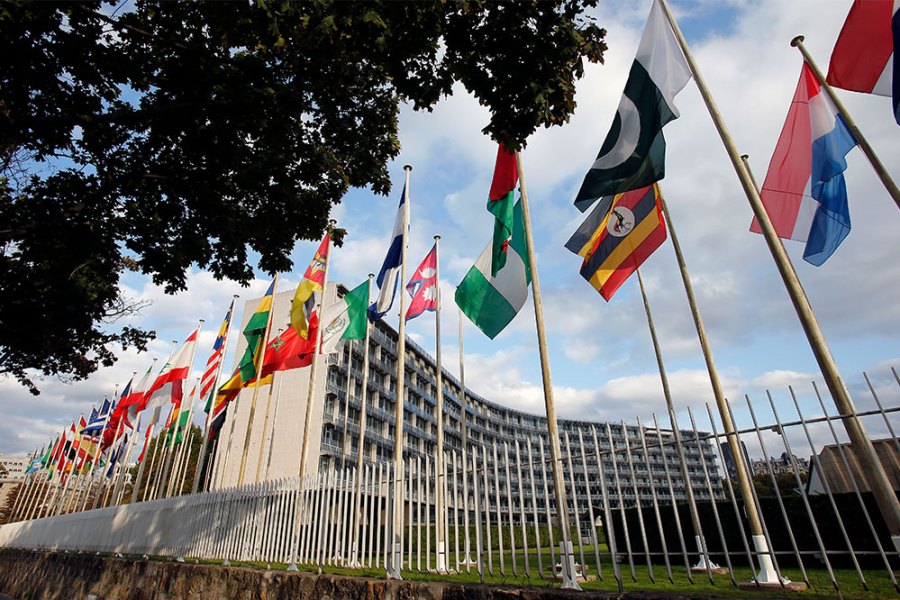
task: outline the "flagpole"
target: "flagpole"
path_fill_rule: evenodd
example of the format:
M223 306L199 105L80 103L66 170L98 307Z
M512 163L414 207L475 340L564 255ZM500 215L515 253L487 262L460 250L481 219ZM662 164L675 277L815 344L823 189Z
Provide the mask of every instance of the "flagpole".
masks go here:
M353 538L353 548L357 548L358 544L357 538L361 529L360 515L362 474L364 463L364 453L367 419L367 392L369 361L369 341L372 324L366 314L366 329L363 348L363 364L362 395L360 401L360 420L358 444L356 463L356 485L354 519ZM369 273L368 280L366 308L371 304L371 285L375 274Z
M331 230L337 222L330 219L328 234L328 254L323 272L322 294L321 301L317 304L316 312L319 323L316 329L316 335L314 349L311 362L307 395L300 461L298 472L298 479L301 490L305 484L305 474L307 458L309 447L310 430L312 418L312 405L317 374L319 353L321 352L323 309L325 296L327 292L328 276L330 262ZM291 561L287 569L289 571L298 571L296 561L299 549L300 515L301 507L298 503L294 517L295 524L292 541ZM311 324L307 321L307 333ZM314 298L314 293L310 298Z
M118 476L113 478L112 486L113 488L113 497L116 505L119 505L123 496L125 479L123 475L119 472ZM129 446L124 459L124 463L127 468L139 431L141 415L139 415L136 422L129 441Z
M392 527L392 538L390 556L390 562L387 566L387 578L401 580L401 558L403 527L404 520L403 515L403 458L405 362L405 294L402 288L399 295L399 315L397 355L397 394L395 400L395 435L393 456L394 464L394 477ZM405 192L401 250L401 269L400 288L406 284L406 266L408 231L410 218L409 195L409 182L412 165L404 165L405 175L404 194Z
M19 486L19 489L8 517L8 522L14 522L17 513L26 496L30 490L34 477L34 473L28 475L27 471L36 458L38 451L36 450L30 458L27 464L25 478Z
M259 392L261 371L272 323L275 306L275 297L277 293L277 288L278 274L276 273L273 280L270 307L268 313L266 326L260 346L257 347L258 357L256 357L254 367L256 375L256 380L252 397L240 465L237 484L239 487L243 483L253 428L253 422L255 415ZM263 437L265 433L263 430Z
M801 316L801 322L808 336L821 371L837 408L843 419L844 426L852 444L862 453L860 457L871 485L873 494L890 532L895 549L900 551L900 506L884 467L863 425L857 415L856 408L844 384L819 324L813 313L805 292L800 285L792 263L785 252L787 266L796 280L800 296L795 301L795 309L800 301L808 309L808 319L804 319L799 307L797 311ZM747 155L741 155L742 163L755 189L759 188L750 168Z
M560 554L563 559L562 568L562 589L582 590L575 576L573 545L569 525L568 508L563 470L563 463L553 391L545 329L544 325L542 300L535 254L521 152L516 151L516 158L520 187L524 228L527 246L528 262L531 273L531 279L545 403L555 496L562 537Z
M675 415L674 403L672 399L668 380L656 332L644 283L640 269L636 270L652 342L657 362L665 400L674 437L682 477L685 483L685 489L700 560L692 569L696 570L719 569L718 565L712 562L707 551L707 547L696 505L694 499L693 487L690 483L690 479L681 441L681 436Z
M862 150L867 159L896 205L900 209L900 191L866 139L833 89L827 82L825 77L803 44L804 36L799 34L791 42L791 46L798 48L805 61L810 67L819 82L842 116L844 121Z
M146 501L150 488L150 484L153 479L153 469L160 444L159 439L154 445L154 449L149 467L144 493L142 497L142 501ZM161 407L156 407L153 413L154 417L151 420L149 432L152 439L152 434L161 412ZM166 365L170 365L176 349L178 341L173 339L172 347ZM138 483L140 483L141 476L143 473L145 462L142 460L142 465L139 469L138 478ZM143 391L145 397L150 388L152 388L152 382L148 389ZM164 366L160 373L165 370L166 366ZM144 405L143 399L141 404ZM138 490L136 485L135 490Z
M436 473L434 480L435 484L436 534L436 571L441 572L447 572L446 549L446 533L444 529L445 520L443 515L446 509L446 501L443 482L444 474L444 446L443 413L442 367L441 358L441 304L440 281L440 258L439 249L440 235L435 235L435 257L436 271L435 275L436 311L435 325L436 345L436 382L437 386L436 409L436 418L437 434L436 438L437 450L435 462Z
M311 362L303 434L299 471L299 478L302 483L304 479L309 448L310 429L312 420L312 409L319 359L319 355L321 351L323 315L325 296L327 292L327 287L330 262L330 248L331 244L330 233L336 224L336 220L330 220L329 224L328 241L329 255L325 261L325 266L323 272L322 297L316 308L317 317L319 324L316 328L316 334L314 350Z
M209 440L207 439L213 410L215 405L215 400L217 396L218 388L225 357L227 351L230 334L234 321L234 308L239 295L235 294L229 312L229 325L226 331L221 355L210 394L211 397L209 411L206 417L201 446L196 468L194 481L192 487L191 493L197 493L199 489L199 480L206 462L208 452Z
M351 392L352 380L351 372L352 368L352 362L353 340L347 340L346 343L348 351L347 370L347 379L345 393L343 416L342 441L341 448L341 465L340 469L343 473L348 452L347 443L348 421L349 405Z
M182 442L180 445L180 455L176 462L177 467L170 481L168 497L175 495L181 495L190 458L193 433L193 418L199 394L195 394L190 406L184 427L188 428L186 434L182 431ZM200 390L201 378L197 376L195 384L195 390ZM176 426L176 439L178 430Z
M834 402L844 421L850 440L863 454L864 462L871 473L873 491L896 548L900 551L900 506L872 444L857 417L853 403L842 379L803 289L762 203L757 188L740 158L738 151L698 68L666 0L659 0L694 77L699 90L743 188L797 313Z
M268 386L265 415L257 463L255 479L256 484L260 481L260 474L262 470L263 458L266 447L266 436L269 430L269 417L274 387L275 372L272 372L272 380ZM275 423L273 418L272 437L274 437L274 431ZM257 379L259 382L259 373Z
M112 413L114 402L110 404L110 405L104 420L104 424L100 431L96 448L94 450L94 455L92 458L88 476L88 492L86 493L80 510L83 511L86 509L90 494L90 490L93 485L93 475L97 460L99 459L100 451L100 447L102 444L102 439L103 433L108 425L109 419Z
M278 382L275 405L275 410L272 421L277 423L277 419L280 405L280 397L282 389L283 377L277 375L277 371L272 373L273 379L272 387L270 387L270 394L277 376ZM265 479L268 480L270 471L272 456L275 440L275 430L273 425L272 433L270 436L267 451L267 459L266 464Z
M460 403L460 424L461 446L464 454L467 448L467 398L465 382L463 333L464 327L463 311L457 303L458 313L458 332L459 354L459 373L461 398ZM470 557L469 550L470 545L466 539L464 563L469 566L472 562ZM462 477L466 479L465 469ZM455 568L459 569L458 563ZM457 506L454 510L459 510Z

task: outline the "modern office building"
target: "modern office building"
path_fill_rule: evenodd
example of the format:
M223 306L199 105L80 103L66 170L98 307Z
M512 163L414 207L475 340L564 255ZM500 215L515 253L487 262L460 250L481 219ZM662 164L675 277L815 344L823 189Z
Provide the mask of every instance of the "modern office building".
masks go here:
M366 464L389 463L393 460L396 390L397 332L383 320L372 326L368 350L361 341L343 341L336 353L322 357L312 392L310 449L305 472L355 465L360 439L363 352L369 351L368 393L366 399L367 420L363 451ZM564 459L571 453L575 493L580 507L585 507L589 490L595 506L599 504L601 479L597 456L602 458L606 486L613 506L652 502L654 492L660 502L685 499L685 487L672 432L615 423L597 423L560 419L559 424ZM272 386L243 390L231 407L217 446L213 488L221 489L238 483L246 432L255 393L254 423L244 465L242 483L294 476L298 474L311 368L306 368L277 373ZM544 454L549 474L549 451L546 418L501 406L466 390L466 453L462 447L461 410L462 394L458 378L443 370L444 451L450 456L486 452L489 469L493 471L495 444L502 478L508 454L511 466L516 464L515 450L518 443L520 462L526 462L529 442L535 462ZM436 454L436 362L429 353L408 338L406 345L404 444L406 457L434 458ZM690 482L698 501L724 497L716 445L707 441L696 442L693 430L681 433ZM273 331L287 327L292 290L275 295ZM245 303L242 329L259 299ZM326 305L333 301L339 289L329 283ZM512 489L518 486L519 470L511 469ZM568 460L563 460L569 482L573 480ZM586 478L581 454L585 454ZM236 329L231 338L241 337ZM615 446L615 458L608 450ZM238 357L244 348L238 344Z

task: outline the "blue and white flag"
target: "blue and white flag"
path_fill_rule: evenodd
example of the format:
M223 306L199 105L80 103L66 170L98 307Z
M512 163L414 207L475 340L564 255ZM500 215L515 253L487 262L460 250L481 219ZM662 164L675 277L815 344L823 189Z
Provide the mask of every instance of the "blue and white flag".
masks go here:
M93 408L90 419L86 427L81 430L81 435L96 436L101 434L106 423L112 406L112 404L107 398L104 402L99 412Z
M113 475L116 464L123 458L123 452L128 440L128 435L126 434L122 436L122 440L111 456L108 464L108 468L106 472L106 478L110 479Z
M407 192L405 184L402 194L392 234L391 242L384 262L376 280L380 291L377 300L368 309L369 320L373 322L380 320L392 307L395 297L400 275L402 256L402 246L405 235L403 229L405 205L407 200Z

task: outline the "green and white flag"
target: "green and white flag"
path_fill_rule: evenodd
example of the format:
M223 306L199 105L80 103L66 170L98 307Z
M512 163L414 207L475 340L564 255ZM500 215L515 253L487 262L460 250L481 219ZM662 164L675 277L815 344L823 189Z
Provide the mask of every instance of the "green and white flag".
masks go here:
M325 308L323 322L327 323L322 332L321 353L331 353L336 351L339 341L343 339L364 339L367 325L367 312L369 297L369 284L368 280L346 294L337 302Z
M664 177L665 140L662 132L663 126L680 116L673 100L691 78L690 69L658 0L654 1L612 126L576 197L575 206L584 213L598 198L644 187Z
M528 266L527 251L521 203L521 199L514 205L512 235L506 248L506 260L495 276L491 276L493 242L489 243L457 288L455 295L455 301L468 318L491 339L495 338L513 319L527 300L531 274Z

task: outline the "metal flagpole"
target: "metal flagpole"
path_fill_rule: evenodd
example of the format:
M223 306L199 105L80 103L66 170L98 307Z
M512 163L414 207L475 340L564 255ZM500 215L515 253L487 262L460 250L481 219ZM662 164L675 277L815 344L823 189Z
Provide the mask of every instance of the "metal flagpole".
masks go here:
M555 495L562 538L560 548L562 563L562 589L581 589L576 580L573 549L569 526L567 497L563 476L563 467L560 442L549 360L543 316L543 311L539 280L533 244L533 239L521 153L516 151L516 157L519 179L525 235L527 244L528 262L530 268L537 334L545 402Z
M360 400L360 416L358 445L356 461L356 474L361 474L363 470L365 451L364 452L367 420L367 392L369 361L369 339L372 325L366 314L366 331L363 343L362 392ZM353 532L353 543L354 553L360 544L357 537L362 533L361 529L362 525L360 512L361 504L361 495L362 489L360 476L358 476L356 482L355 502ZM367 299L366 304L367 308L371 301L371 284L375 274L371 273L368 276ZM350 566L358 566L361 561ZM368 527L373 527L369 521Z
M700 73L666 0L659 0L692 72L698 88L703 98L762 231L811 346L815 357L834 401L841 415L846 417L845 424L851 441L863 453L866 466L871 474L873 491L896 547L900 550L900 506L872 444L861 424L855 416L855 409L806 296L761 201L757 188L744 165L714 101ZM764 538L754 535L755 543Z
M791 46L797 47L806 62L810 67L822 87L842 116L844 121L854 137L862 151L896 205L900 209L900 191L866 139L833 89L826 81L825 77L803 44L804 36L799 34L791 42Z
M712 352L687 269L675 229L662 192L658 187L660 201L668 227L686 294L709 375L714 396L728 444L735 463L735 470L742 496L746 506L746 512L754 542L758 552L760 563L760 571L757 577L758 583L782 585L768 552L759 509L754 496L748 468L744 460L744 455L730 413L727 408L724 392L713 357ZM677 425L672 427L677 431Z
M121 436L125 425L123 417L120 421L108 450L110 458L113 456L113 447ZM103 505L100 499L100 495L99 492L91 508L97 508ZM109 482L104 482L104 487L109 487Z
M165 497L170 497L173 495L180 495L180 487L176 488L177 482L182 479L180 474L190 457L190 446L192 434L192 421L200 383L200 377L197 377L190 399L185 422L186 434L180 426L181 414L179 414L178 419L174 424L173 438L178 445L178 449L176 453L169 479L166 486ZM179 444L177 441L178 435L180 428L182 440Z
M138 434L142 415L139 415L134 428L130 437L128 450L126 452L123 464L127 467L129 463ZM114 480L113 498L116 505L120 504L124 492L125 478L122 474Z
M98 439L91 462L88 475L87 491L86 491L80 510L83 511L86 509L90 494L90 490L93 485L93 476L96 463L99 459L100 451L100 447L102 444L103 433L107 427L111 414L112 414L114 402L112 402L104 419L103 427L101 429L97 437ZM117 389L114 394L114 398L117 393ZM135 372L132 377L137 374Z
M772 241L767 234L766 238L778 266L820 369L843 422L851 443L860 453L860 458L872 487L873 494L890 533L895 549L900 552L900 505L885 470L865 429L858 417L855 405L845 385L803 288L780 239L776 235L764 210L767 227L762 227L764 232L771 230ZM747 161L747 155L741 155L741 165L752 189L758 199L758 186Z
M255 482L259 482L261 478L260 474L262 470L263 456L266 449L266 440L269 429L269 417L273 393L275 387L274 383L275 373L271 374L272 380L267 387L269 387L267 395L265 415L264 419L256 470L255 478ZM274 431L275 423L273 418L272 437L274 437ZM271 457L271 453L269 453L269 458ZM279 335L281 333L279 329ZM277 412L277 404L276 409Z
M467 396L465 382L463 333L464 322L462 309L457 304L458 310L458 327L459 357L460 401L460 415L459 419L460 425L461 448L465 453L468 446L467 435ZM473 561L471 560L470 551L471 546L468 535L468 523L466 520L465 525L465 550L464 563L468 572ZM465 486L468 478L465 466L468 462L464 455L463 461L464 467L462 475ZM464 501L468 506L468 493L464 491Z
M406 282L406 258L410 208L409 203L409 181L412 165L405 165L404 210L401 250L401 270L399 302L399 316L397 354L397 389L395 401L395 434L393 458L394 463L392 535L390 556L391 560L387 566L387 577L391 579L401 579L402 537L404 524L403 505L403 482L404 478L403 461L404 410L405 400L404 386L405 382L405 305L406 295L402 289Z
M275 392L276 399L274 415L273 416L273 422L277 422L278 413L281 402L281 393L283 381L283 377L277 375L277 371L273 375L272 387L270 387L270 395L273 389L276 376L278 380L277 392ZM273 425L271 434L268 441L266 467L265 474L265 478L268 479L270 470L275 440L275 429ZM279 337L283 330L279 328Z
M328 276L330 261L330 233L336 223L336 220L329 220L329 249L323 274L322 297L316 308L319 325L316 329L316 336L309 377L303 434L299 470L299 477L300 485L304 486L307 457L309 450L309 431L312 419L312 406L318 367L318 360L321 349L324 301L327 292ZM288 567L289 571L298 571L296 563L299 541L300 515L299 506L295 514L294 541L292 545L291 562Z
M215 375L210 393L211 397L209 410L205 422L200 453L196 468L194 481L191 492L192 494L197 492L199 488L199 481L206 463L210 442L208 439L209 428L217 394L220 379L225 357L228 347L229 335L234 323L234 308L239 295L235 294L229 311L230 317L229 322L229 326L226 330L223 345L222 352Z
M265 351L268 344L269 336L275 308L275 298L277 291L278 274L276 272L272 286L272 292L265 331L261 343L257 348L258 356L255 360L255 367L256 381L250 407L246 432L242 452L237 484L239 487L243 483L253 428L253 424L259 392L262 366L264 361ZM263 437L265 433L263 430Z
M659 344L640 268L636 270L648 324L658 366L661 382L673 433L676 440L676 448L682 477L685 483L685 490L699 555L699 562L692 568L696 570L719 569L709 558L706 543L694 498L694 494L681 442L681 435L676 422L674 403L671 396L668 379L663 361Z
M352 367L353 340L347 340L346 344L348 352L347 369L347 379L345 393L343 412L343 421L341 449L341 464L340 469L343 474L345 466L348 450L347 435L348 431L349 407L352 384L353 380L351 371Z
M152 456L142 501L146 501L148 493L150 490L150 484L153 478L153 469L160 444L160 440L157 440L154 446L154 451ZM152 439L152 433L161 413L161 407L157 407L154 411L151 421L150 435ZM169 366L174 356L178 341L174 339L172 345L168 359L161 372ZM137 476L140 483L140 478L143 473L144 462L142 460L142 465ZM144 390L144 395L146 395L148 390ZM149 386L152 387L152 381Z
M436 339L436 381L437 389L436 402L437 450L435 458L435 494L436 534L436 571L441 572L447 572L447 533L444 527L445 523L446 499L444 493L444 450L442 374L441 353L441 329L440 256L439 249L440 235L435 235L435 255L436 271L435 275L436 311L435 325Z

